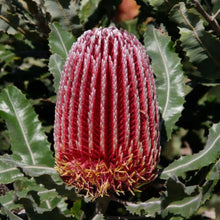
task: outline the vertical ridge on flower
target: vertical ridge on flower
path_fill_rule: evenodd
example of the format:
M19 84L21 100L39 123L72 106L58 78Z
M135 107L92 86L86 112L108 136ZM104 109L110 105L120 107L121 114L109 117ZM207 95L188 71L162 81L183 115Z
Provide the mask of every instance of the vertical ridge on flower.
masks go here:
M155 179L157 172L157 164L160 152L159 139L159 119L154 80L148 57L144 48L134 35L130 35L125 31L112 27L108 28L97 28L87 31L73 44L66 61L62 74L56 107L54 137L55 142L56 168L65 182L70 185L74 185L79 190L86 190L89 195L95 197L107 195L112 191L122 193L128 190L132 192L143 183L147 183Z

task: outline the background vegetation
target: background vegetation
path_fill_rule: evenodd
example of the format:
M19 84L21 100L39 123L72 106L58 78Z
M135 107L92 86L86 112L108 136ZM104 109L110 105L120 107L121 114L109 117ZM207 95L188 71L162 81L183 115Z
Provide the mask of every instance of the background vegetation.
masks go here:
M124 0L125 6L119 8L121 0L81 0L1 0L0 9L0 151L0 218L13 220L24 219L146 219L170 219L174 220L189 219L220 219L220 190L219 186L220 170L220 113L220 27L219 0L189 1L163 0L135 0L138 5ZM112 25L123 28L136 35L145 46L152 61L152 67L155 73L161 117L161 141L162 151L159 167L159 176L148 188L144 188L133 196L129 194L112 197L104 213L99 215L95 202L81 195L77 195L73 188L65 186L54 169L53 146L53 136L54 110L61 72L68 52L72 44L85 30L101 26L107 27ZM133 15L132 10L140 12Z

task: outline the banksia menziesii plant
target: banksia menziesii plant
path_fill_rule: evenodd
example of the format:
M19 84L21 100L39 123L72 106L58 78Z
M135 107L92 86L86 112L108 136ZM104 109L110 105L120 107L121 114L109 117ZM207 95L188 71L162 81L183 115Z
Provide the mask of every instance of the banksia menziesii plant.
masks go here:
M160 152L159 139L159 119L154 80L148 57L144 48L135 36L113 27L109 28L97 28L85 32L73 45L67 58L62 75L59 90L58 98L56 106L55 127L54 135L55 139L56 167L63 180L69 185L74 185L79 191L84 190L90 195L95 197L107 195L112 192L121 193L128 191L132 192L144 183L152 181L157 175L157 164Z

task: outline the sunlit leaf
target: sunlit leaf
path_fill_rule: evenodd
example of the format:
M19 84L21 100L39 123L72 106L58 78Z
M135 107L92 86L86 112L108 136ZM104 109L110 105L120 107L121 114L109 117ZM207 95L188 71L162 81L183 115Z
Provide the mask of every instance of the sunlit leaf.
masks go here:
M83 213L82 209L81 211L82 200L78 199L80 200L78 200L73 203L73 207L71 209L71 213L73 213L73 215L74 215L76 219L80 219Z
M49 38L49 43L50 49L52 53L55 53L62 57L65 60L68 55L70 49L74 41L76 40L74 36L70 33L64 30L59 23L55 22L51 24L50 29L51 27L51 32Z
M171 202L163 211L162 214L162 216L167 216L169 212L175 215L180 215L186 219L187 219L191 216L197 211L200 206L202 198L202 193L200 193L194 196L186 197L178 201Z
M171 39L163 29L157 29L151 25L149 25L144 35L144 42L147 52L152 60L152 64L153 70L156 76L157 93L159 105L163 120L164 120L168 139L171 137L172 130L176 122L180 116L183 108L184 98L184 78L180 59L175 52Z
M44 165L49 167L53 167L54 161L50 150L50 146L44 133L43 133L41 125L37 116L32 107L20 90L13 86L9 86L1 92L0 97L0 115L6 122L9 132L11 143L11 147L13 154L20 162L31 166L40 165Z
M53 74L54 78L54 83L53 85L55 89L55 92L58 93L59 85L62 72L64 63L65 62L64 59L57 54L54 54L50 56L49 63L49 69L52 74Z
M54 78L54 86L56 94L58 92L60 80L63 68L66 58L73 43L76 40L74 36L70 33L64 30L63 29L57 22L53 22L51 26L51 31L49 39L49 43L50 49L53 54L50 56L49 63L49 69L52 74L53 74Z
M145 202L137 203L127 202L125 207L130 213L134 215L134 214L139 215L147 215L153 217L155 217L156 214L161 212L161 200L158 198L153 198L151 199L150 199Z
M6 184L14 182L16 180L20 179L24 176L23 173L21 173L19 169L14 165L13 164L9 165L1 161L1 156L0 158L0 183L2 183Z
M17 158L13 155L5 155L1 157L0 158L0 162L2 162L6 164L7 165L21 168L24 173L29 176L36 177L41 176L39 175L50 174L53 178L56 181L60 179L58 174L54 168L49 166L34 164L36 165L31 165L24 163L19 162L19 158Z
M170 175L183 176L186 172L194 170L200 169L213 163L216 161L220 154L219 148L220 144L220 124L214 124L210 130L207 143L204 149L198 153L191 155L182 157L179 159L170 164L167 168L165 168L161 175L162 180L163 179L167 179Z
M14 203L15 195L14 191L7 191L5 195L1 195L0 198L0 204L9 210L15 209L14 210L22 206L18 205L20 204L16 204Z

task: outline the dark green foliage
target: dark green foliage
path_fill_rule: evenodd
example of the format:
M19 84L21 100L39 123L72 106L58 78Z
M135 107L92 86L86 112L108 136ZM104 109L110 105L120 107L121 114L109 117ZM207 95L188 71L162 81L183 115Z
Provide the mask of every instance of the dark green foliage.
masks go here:
M192 219L214 219L206 214L208 210L220 220L219 206L220 152L220 47L220 17L218 13L220 1L216 1L136 0L140 7L138 16L128 21L119 21L114 18L121 0L22 0L0 0L0 7L0 190L0 218L13 220L26 219L71 219L75 220L90 219L96 220L111 219L169 219L173 220ZM54 108L63 66L72 44L85 30L97 27L111 25L121 27L136 35L146 48L154 71L161 117L161 140L162 150L158 178L149 186L141 188L141 192L136 192L134 196L128 193L120 196L110 197L105 213L98 213L96 208L99 204L82 195L78 195L73 188L65 185L60 178L54 168L53 132L54 114Z

